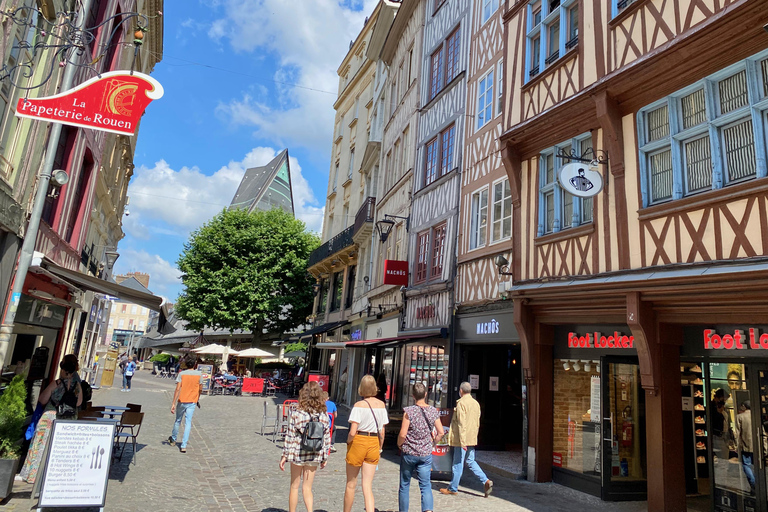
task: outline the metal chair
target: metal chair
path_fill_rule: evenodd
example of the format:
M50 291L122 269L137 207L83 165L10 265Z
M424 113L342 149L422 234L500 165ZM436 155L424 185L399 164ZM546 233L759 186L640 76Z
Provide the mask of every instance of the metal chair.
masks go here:
M142 406L141 404L137 404L127 403L126 406L130 412L141 412Z
M121 460L126 444L131 439L133 452L132 457L135 466L135 457L137 440L141 427L143 421L144 413L127 411L128 412L123 413L116 436L117 445L122 438L123 440L123 445L118 460ZM130 428L130 432L125 431Z
M103 417L102 411L87 410L78 412L78 420L90 420Z
M276 407L274 416L270 415L269 412L270 407L267 401L263 401L263 411L261 427L261 434L263 438L264 432L266 426L268 426L268 422L272 422L273 436L276 431L279 412L279 406ZM274 443L274 436L273 441Z

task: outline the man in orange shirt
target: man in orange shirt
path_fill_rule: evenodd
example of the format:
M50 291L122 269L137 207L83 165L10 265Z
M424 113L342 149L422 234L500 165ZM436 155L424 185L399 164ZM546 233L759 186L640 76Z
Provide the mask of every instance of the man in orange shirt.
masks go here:
M175 446L180 426L182 421L182 417L186 417L185 428L180 447L181 453L186 453L186 449L192 425L192 418L202 390L202 383L203 377L201 372L196 370L196 362L183 359L180 363L181 370L177 377L177 385L175 390L171 409L171 413L176 413L176 418L173 429L168 441L171 446Z

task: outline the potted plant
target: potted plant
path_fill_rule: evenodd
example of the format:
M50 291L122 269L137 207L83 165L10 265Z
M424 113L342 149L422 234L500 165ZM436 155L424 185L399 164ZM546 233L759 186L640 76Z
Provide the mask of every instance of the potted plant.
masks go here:
M24 428L27 414L25 404L27 391L23 376L16 375L0 397L0 500L5 499L11 492L20 457L20 451L23 439Z

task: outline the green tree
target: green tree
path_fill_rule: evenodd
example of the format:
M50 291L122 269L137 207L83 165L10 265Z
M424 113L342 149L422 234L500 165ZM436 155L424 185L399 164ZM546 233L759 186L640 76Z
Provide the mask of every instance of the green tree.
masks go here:
M24 424L26 416L25 403L27 392L24 380L22 376L16 375L0 397L0 458L16 458L20 455L19 450L21 444L24 431Z
M264 330L271 332L286 332L302 324L311 312L314 297L312 288L313 280L307 270L308 256L319 244L319 238L306 230L305 224L282 210L248 212L238 209L223 211L191 235L177 263L183 274L182 281L185 288L176 305L176 311L180 317L188 322L188 328L197 331L206 327L232 331L239 329L252 331L256 340Z

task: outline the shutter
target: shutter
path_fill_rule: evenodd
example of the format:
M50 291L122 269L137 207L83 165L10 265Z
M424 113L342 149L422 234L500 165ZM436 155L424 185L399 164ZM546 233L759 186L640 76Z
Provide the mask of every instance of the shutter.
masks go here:
M688 184L688 192L693 192L711 188L712 180L712 168L710 144L709 135L690 141L684 143L685 162Z
M724 150L729 182L756 175L756 163L753 132L751 119L747 119L736 124L723 129Z
M649 156L649 164L651 175L651 201L656 202L661 200L670 199L672 196L672 166L671 149L666 150L653 154Z

